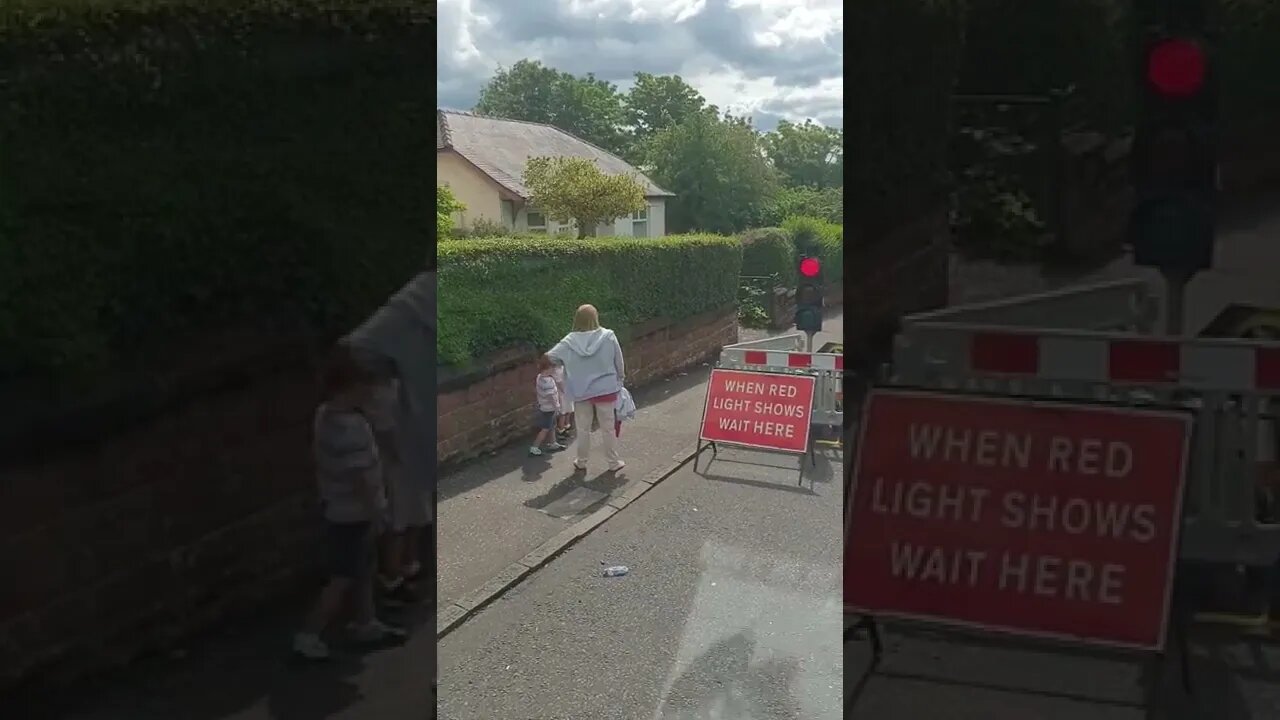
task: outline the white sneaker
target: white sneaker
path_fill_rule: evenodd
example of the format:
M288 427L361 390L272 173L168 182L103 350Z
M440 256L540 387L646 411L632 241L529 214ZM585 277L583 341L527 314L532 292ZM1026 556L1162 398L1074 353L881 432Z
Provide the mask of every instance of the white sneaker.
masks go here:
M359 643L374 643L386 641L396 641L406 639L409 634L401 628L390 626L376 619L364 625L351 625L348 629L352 639Z
M543 451L539 448L535 446L530 446L528 453L531 456L539 456L543 455Z
M617 464L610 466L609 470L616 473L622 470L626 465L626 463L620 460Z
M573 460L573 466L576 470L585 471L587 470L587 466L586 462L578 459Z
M321 660L328 659L330 655L328 646L318 635L300 632L295 635L293 641L293 652L309 660Z

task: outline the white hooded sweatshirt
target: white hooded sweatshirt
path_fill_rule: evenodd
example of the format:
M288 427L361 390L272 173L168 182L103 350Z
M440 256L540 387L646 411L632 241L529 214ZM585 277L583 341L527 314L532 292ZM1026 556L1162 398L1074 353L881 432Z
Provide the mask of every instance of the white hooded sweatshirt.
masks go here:
M547 353L551 358L565 367L566 383L566 393L574 402L617 393L622 387L622 380L625 374L623 355L620 345L613 331L604 327L589 331L569 333Z
M362 359L374 369L399 379L395 422L405 477L424 491L434 487L436 472L436 416L434 411L436 376L436 271L419 273L360 326L346 337Z

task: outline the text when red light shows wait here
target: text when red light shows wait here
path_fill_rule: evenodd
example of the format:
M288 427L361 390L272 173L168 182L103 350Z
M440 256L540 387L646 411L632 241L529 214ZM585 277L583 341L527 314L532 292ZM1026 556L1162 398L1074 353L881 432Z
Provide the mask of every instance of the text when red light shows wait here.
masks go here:
M1189 419L1182 414L953 395L877 390L868 400L846 527L845 602L850 611L915 618L1025 634L1139 648L1163 648L1167 604L1178 531Z

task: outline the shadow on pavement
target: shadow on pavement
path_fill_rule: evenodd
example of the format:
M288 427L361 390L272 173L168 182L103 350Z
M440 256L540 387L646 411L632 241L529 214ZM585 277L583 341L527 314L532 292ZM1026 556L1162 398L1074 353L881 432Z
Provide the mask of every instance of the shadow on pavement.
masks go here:
M162 656L146 657L120 670L99 677L89 686L76 686L75 698L42 698L37 705L4 717L43 718L74 718L78 720L221 720L265 701L273 719L294 720L325 717L345 709L360 699L359 689L349 680L364 668L359 654L335 648L335 656L329 663L311 664L292 658L289 653L290 632L309 597L298 596L293 602L270 608L250 622L246 620L223 627L221 636L192 640L192 651L184 657Z
M806 484L802 485L791 484L784 482L757 480L713 474L709 474L703 471L698 471L697 475L707 480L751 487L788 492L800 495L818 496L820 495Z
M592 477L588 476L584 473L576 473L556 483L543 494L525 501L526 507L540 511L579 487L605 495L601 500L588 507L581 508L579 512L586 512L607 501L612 494L630 482L625 472L617 473L605 472Z
M721 482L772 489L777 489L817 496L816 485L834 482L836 475L833 460L843 462L843 453L837 450L817 449L812 458L808 456L773 454L741 449L725 445L713 461L710 451L705 449L696 459L694 473L706 479ZM776 479L758 480L709 472L714 465L729 466L747 466L756 470L777 471ZM735 451L727 456L724 451ZM800 462L804 463L802 473ZM771 462L764 462L766 458Z
M491 454L470 460L451 468L438 481L438 503L466 493L520 469L523 480L536 481L552 467L554 456L528 456L527 443L534 437L532 432L512 439L512 444ZM658 380L632 393L638 413L643 413L667 399L705 384L709 375L709 366L700 366L664 380ZM697 431L695 427L691 432L690 443L694 440ZM560 455L573 450L571 445L568 450L555 455ZM623 425L624 438L628 427Z
M0 699L0 718L32 720L224 720L257 707L260 711L250 716L283 720L318 720L358 706L365 700L357 678L367 670L363 658L383 650L387 646L355 647L334 641L332 660L315 664L296 658L290 651L291 635L319 588L318 580L252 611L226 620L206 633L189 638L181 655L155 655L139 658L125 667L76 683L69 692L39 692L26 697ZM435 618L435 605L430 599L416 607L381 611L380 615L415 632L429 632ZM435 598L434 577L419 589L425 598ZM434 670L424 667L424 677Z
M791 693L793 680L800 670L797 660L769 660L752 666L750 662L757 642L749 633L737 633L716 643L695 659L675 681L663 702L660 720L702 720L708 718L771 718L777 720L800 720L802 709Z
M1061 700L1100 707L1139 709L1145 707L1142 703L1061 691L1001 684L981 681L956 679L939 675L887 670L879 670L871 677L887 680L901 680L927 684L965 688L990 692L1014 694Z
M1276 639L1243 637L1240 633L1226 628L1199 627L1193 632L1190 668L1193 693L1189 698L1176 683L1166 683L1160 696L1161 714L1151 713L1149 720L1268 720L1275 716L1274 710L1264 713L1251 706L1244 694L1241 682L1250 682L1275 686L1280 683L1280 670L1267 658L1266 647L1277 648Z
M896 680L1062 700L1092 707L1143 710L1146 720L1270 720L1275 713L1252 708L1241 685L1242 681L1271 685L1280 684L1280 668L1269 661L1263 647L1278 645L1274 639L1248 639L1230 631L1196 628L1191 639L1192 654L1190 666L1192 693L1189 697L1181 685L1177 657L1171 653L1163 659L1158 678L1152 678L1153 664L1140 656L1133 656L1133 662L1143 664L1141 679L1144 695L1153 680L1160 683L1153 702L1123 700L1084 693L1077 693L934 674L885 669L891 655L871 675L863 675L861 658L850 668L860 679L846 699L846 708L854 708L869 684ZM1045 646L1031 641L915 626L887 624L881 631L902 638L947 643L955 647L982 647L1000 650L1043 651L1084 660L1103 657L1097 650L1083 646ZM845 659L861 657L862 652L851 652L852 648L865 649L865 639L846 643Z

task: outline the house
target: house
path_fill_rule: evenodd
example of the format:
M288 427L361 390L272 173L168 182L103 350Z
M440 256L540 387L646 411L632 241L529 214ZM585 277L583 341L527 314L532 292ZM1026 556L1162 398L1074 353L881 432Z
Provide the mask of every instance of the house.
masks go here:
M449 187L466 209L455 214L455 228L470 229L481 220L502 225L515 232L576 233L574 224L560 225L528 205L529 192L522 180L528 159L541 156L568 156L594 159L603 172L611 174L635 174L646 188L647 209L596 228L596 236L659 237L665 235L665 202L672 194L658 186L621 158L555 127L546 124L486 117L464 112L441 110L437 112L437 184Z

